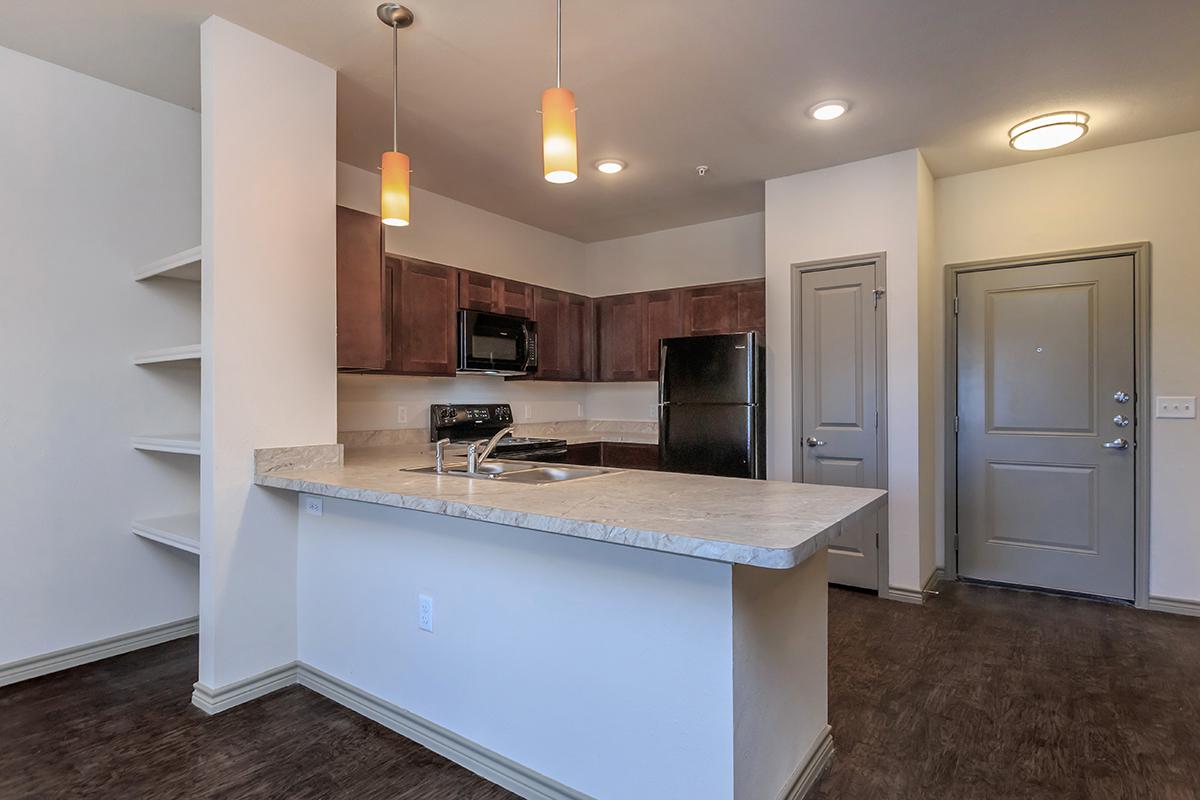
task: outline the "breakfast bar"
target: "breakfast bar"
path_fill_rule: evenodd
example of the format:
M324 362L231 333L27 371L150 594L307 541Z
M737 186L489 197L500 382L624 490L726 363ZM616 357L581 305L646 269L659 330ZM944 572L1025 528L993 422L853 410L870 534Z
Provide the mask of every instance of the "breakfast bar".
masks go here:
M541 483L430 473L432 453L381 447L347 450L332 445L257 451L255 483L300 494L297 588L300 682L390 726L524 797L722 800L788 797L815 781L833 753L827 710L827 618L825 548L845 520L883 504L883 491L630 470L590 471L590 477Z

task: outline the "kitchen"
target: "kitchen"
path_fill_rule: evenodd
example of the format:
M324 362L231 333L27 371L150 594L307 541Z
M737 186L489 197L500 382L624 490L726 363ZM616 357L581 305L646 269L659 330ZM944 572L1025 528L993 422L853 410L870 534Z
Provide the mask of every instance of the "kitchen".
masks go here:
M363 6L164 0L153 13L122 0L78 7L71 26L30 3L0 10L0 91L14 112L0 132L8 271L0 361L6 524L1 527L0 796L618 798L1191 797L1198 782L1200 722L1188 700L1190 666L1200 655L1200 538L1195 537L1196 364L1192 341L1200 116L1177 96L1195 88L1197 11L1186 3L1146 10L1112 2L911 9L874 0L740 9L672 3Z

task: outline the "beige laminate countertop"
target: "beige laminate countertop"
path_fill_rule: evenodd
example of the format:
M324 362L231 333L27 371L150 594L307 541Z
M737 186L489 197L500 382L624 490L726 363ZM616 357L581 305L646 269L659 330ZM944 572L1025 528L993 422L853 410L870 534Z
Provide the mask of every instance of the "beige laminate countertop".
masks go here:
M539 485L417 473L406 470L433 465L432 455L403 448L373 447L344 450L338 444L256 451L256 485L458 517L729 563L780 569L792 568L828 545L842 522L858 513L875 509L885 502L886 492L881 490L630 470L622 470L590 478Z

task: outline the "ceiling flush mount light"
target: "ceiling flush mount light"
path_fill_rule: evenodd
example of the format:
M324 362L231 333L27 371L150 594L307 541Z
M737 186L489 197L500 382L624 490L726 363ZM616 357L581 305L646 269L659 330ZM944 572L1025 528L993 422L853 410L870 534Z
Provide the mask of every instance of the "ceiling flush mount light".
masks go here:
M813 105L808 111L809 116L820 121L828 121L839 118L846 113L849 108L849 102L842 100L826 100Z
M618 159L603 159L595 162L595 168L599 171L606 174L615 174L624 170L627 166L626 162Z
M392 29L393 43L393 107L392 112L393 136L392 149L381 156L381 216L383 224L391 226L409 226L410 206L410 161L408 155L398 151L398 30L413 25L414 15L407 7L393 3L384 3L377 8L377 14L381 21Z
M556 86L543 91L541 107L543 136L544 179L552 183L570 183L578 178L577 142L575 113L576 109L574 96L571 90L561 87L561 0L556 2Z
M1029 151L1052 149L1066 145L1082 137L1088 130L1089 114L1077 111L1066 111L1037 116L1020 123L1009 130L1010 146L1016 150Z

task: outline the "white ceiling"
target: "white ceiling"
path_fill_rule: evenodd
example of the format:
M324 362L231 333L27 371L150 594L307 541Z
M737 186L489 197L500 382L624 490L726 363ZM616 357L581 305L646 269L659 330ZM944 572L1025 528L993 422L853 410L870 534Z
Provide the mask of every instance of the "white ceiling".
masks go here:
M564 0L563 83L577 93L582 175L576 183L555 187L540 178L539 93L554 79L553 0L409 0L418 21L401 35L401 147L412 156L415 185L586 242L760 211L762 180L920 146L936 176L956 174L1038 158L1007 147L1006 128L1035 113L1074 108L1092 113L1092 132L1056 155L1200 129L1200 2L1193 0L757 0L737 4L712 0ZM390 33L375 17L375 0L82 0L58 7L40 0L5 0L0 6L0 44L193 109L199 105L199 23L216 13L339 70L339 158L370 170L390 143ZM831 97L849 98L852 112L834 123L816 123L803 113L814 101ZM631 167L619 176L603 176L587 166L600 157L622 157ZM699 163L712 167L704 179L694 173Z

